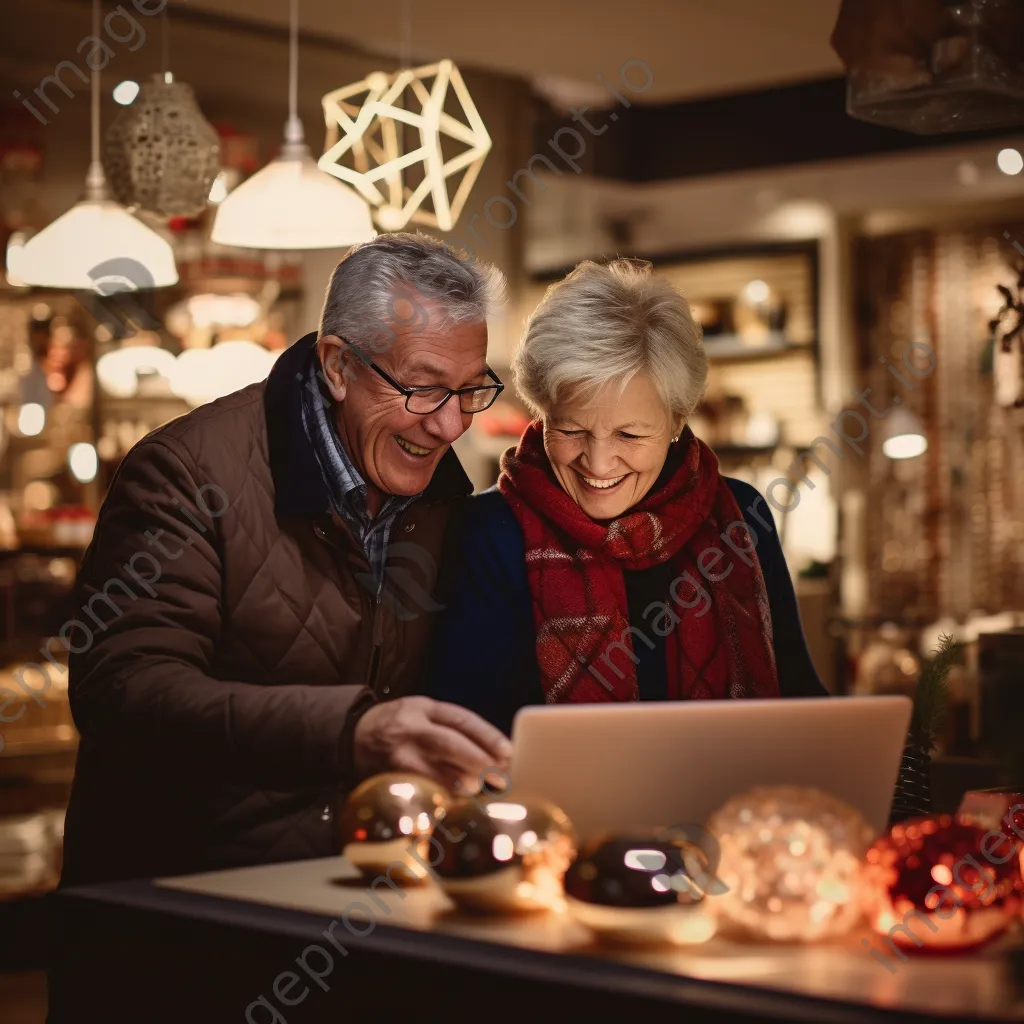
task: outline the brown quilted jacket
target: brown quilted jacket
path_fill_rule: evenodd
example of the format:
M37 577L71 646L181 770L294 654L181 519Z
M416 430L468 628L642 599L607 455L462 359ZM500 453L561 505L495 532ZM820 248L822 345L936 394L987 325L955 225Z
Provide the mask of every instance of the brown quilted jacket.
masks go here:
M60 637L70 646L70 699L81 742L66 830L63 884L188 872L255 863L331 855L338 851L337 806L353 783L352 735L358 716L374 703L416 691L438 593L442 546L450 516L472 488L452 451L444 457L425 495L405 512L392 534L386 587L376 597L366 558L341 521L331 516L325 485L300 420L298 375L314 337L308 335L280 357L268 381L196 410L149 435L129 453L115 475L79 575L76 618Z

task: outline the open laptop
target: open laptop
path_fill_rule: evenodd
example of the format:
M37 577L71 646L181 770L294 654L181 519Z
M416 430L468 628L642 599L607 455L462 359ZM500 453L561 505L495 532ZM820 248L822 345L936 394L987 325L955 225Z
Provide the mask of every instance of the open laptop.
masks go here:
M728 798L755 785L788 784L816 787L856 807L879 834L886 826L912 707L908 697L883 696L534 706L522 708L514 719L510 795L535 795L550 800L567 812L583 840L607 832L624 834L676 825L702 825Z

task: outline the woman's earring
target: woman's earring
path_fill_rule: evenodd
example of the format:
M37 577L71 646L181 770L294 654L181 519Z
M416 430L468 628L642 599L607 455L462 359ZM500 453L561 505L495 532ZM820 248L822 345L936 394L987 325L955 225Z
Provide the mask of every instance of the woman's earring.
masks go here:
M672 443L675 443L679 441L680 434L675 436L671 438Z

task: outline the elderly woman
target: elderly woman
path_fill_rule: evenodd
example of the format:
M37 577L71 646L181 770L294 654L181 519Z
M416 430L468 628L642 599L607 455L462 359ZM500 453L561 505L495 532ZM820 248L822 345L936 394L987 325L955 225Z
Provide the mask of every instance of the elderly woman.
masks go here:
M517 448L503 455L498 485L472 500L458 543L454 580L433 653L433 696L471 708L508 734L516 711L524 704L804 696L825 694L811 662L800 624L793 588L770 510L756 489L721 474L715 454L686 425L704 392L708 369L700 332L683 297L645 264L620 260L604 266L587 261L550 289L530 320L512 368L520 395L539 419L527 428Z

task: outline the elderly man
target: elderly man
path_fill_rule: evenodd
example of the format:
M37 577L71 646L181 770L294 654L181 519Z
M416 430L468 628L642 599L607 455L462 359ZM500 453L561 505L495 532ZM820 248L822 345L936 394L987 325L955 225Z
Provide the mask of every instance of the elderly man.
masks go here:
M337 266L329 286L318 334L304 337L281 356L268 380L201 408L150 434L129 453L115 476L79 575L79 615L61 633L71 652L69 695L82 740L66 830L64 884L192 871L337 853L337 806L357 780L387 769L418 771L454 786L507 759L507 740L469 711L415 694L439 588L438 572L447 522L471 487L451 446L502 388L486 365L487 317L501 290L501 274L427 237L396 233L355 248Z

